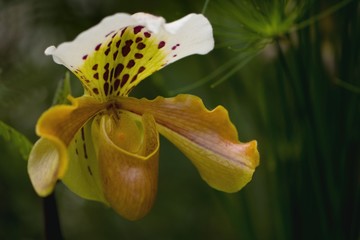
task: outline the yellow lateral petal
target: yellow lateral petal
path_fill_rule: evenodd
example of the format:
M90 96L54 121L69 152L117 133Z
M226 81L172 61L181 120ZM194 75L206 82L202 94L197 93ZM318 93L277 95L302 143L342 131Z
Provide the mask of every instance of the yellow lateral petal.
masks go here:
M32 185L34 186L34 188L38 195L44 197L48 195L52 192L55 185L58 179L59 174L62 170L63 167L61 163L65 161L61 160L66 156L61 155L65 150L61 151L56 147L61 147L61 143L60 145L55 143L50 140L44 138L40 138L34 145L29 156L28 165L28 171Z
M36 132L42 138L34 146L29 156L28 171L33 185L37 193L41 196L46 196L52 191L57 180L62 178L66 172L68 164L67 147L77 131L83 126L88 119L105 107L105 105L101 104L89 97L82 97L78 98L71 98L72 105L61 105L55 106L44 112L38 121L36 127Z
M159 141L155 123L153 116L145 114L142 118L142 124L141 129L137 130L135 125L123 128L123 124L128 121L135 121L125 113L121 113L119 123L112 116L104 115L101 119L99 129L98 148L100 173L102 180L102 185L105 197L112 208L124 217L130 220L136 220L141 218L149 212L154 202L157 190L158 161L159 153ZM133 142L134 146L124 145L120 139L116 142L115 138L123 138L120 135L127 136L131 134L139 134L140 131L142 135L141 142ZM126 147L126 149L119 147Z
M139 115L145 113L149 113L153 115L158 126L158 131L176 145L193 163L197 168L203 179L211 186L216 189L227 192L236 192L246 185L251 179L254 171L259 163L259 155L256 141L252 141L248 143L243 143L239 142L236 129L229 119L227 110L220 105L211 111L207 110L203 104L200 98L190 95L183 94L172 98L165 98L159 97L151 101L146 99L124 98L120 98L119 102L122 108Z

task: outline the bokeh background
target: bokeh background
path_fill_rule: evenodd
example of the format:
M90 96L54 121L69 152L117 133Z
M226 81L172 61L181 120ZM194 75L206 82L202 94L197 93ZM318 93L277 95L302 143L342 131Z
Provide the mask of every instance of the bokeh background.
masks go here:
M173 96L180 92L199 95L209 109L221 104L228 109L230 117L238 130L240 140L244 142L257 139L261 160L252 180L241 192L233 194L222 193L208 187L188 160L165 139L161 139L159 186L156 204L148 216L138 222L129 222L99 203L83 200L69 191L60 183L55 190L64 239L360 239L360 163L359 113L360 75L360 6L359 1L314 0L228 1L177 0L161 1L131 0L51 0L0 0L0 120L22 133L33 143L37 140L33 127L41 113L50 106L58 83L64 78L65 68L56 64L42 53L46 47L71 40L79 33L99 22L103 17L118 12L136 13L141 11L163 16L170 22L192 12L204 12L213 24L217 49L205 56L192 56L175 63L156 73L137 87L132 95L139 97ZM26 162L13 142L0 138L0 239L44 239L42 200L33 191L26 170ZM82 95L80 83L71 75L73 95Z

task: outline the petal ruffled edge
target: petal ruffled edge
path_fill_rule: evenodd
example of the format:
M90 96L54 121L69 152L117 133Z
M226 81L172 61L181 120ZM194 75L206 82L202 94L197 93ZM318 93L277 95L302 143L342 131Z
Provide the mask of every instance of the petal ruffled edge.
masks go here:
M259 154L256 141L252 141L248 143L243 143L239 142L236 129L230 120L226 109L220 106L211 111L207 110L200 98L190 95L182 94L172 98L168 98L158 97L153 100L129 98L118 99L122 108L138 115L148 113L153 115L158 126L159 132L176 145L193 163L197 168L203 179L211 186L216 189L227 192L234 192L238 191L242 188L251 180L255 169L259 163Z

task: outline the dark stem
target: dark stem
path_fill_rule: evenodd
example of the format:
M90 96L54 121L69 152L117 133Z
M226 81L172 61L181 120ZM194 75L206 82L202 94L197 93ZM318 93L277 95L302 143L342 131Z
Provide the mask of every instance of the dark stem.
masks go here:
M56 200L54 193L53 193L47 197L46 196L43 200L44 224L45 230L45 239L50 240L63 240L63 236L61 230Z

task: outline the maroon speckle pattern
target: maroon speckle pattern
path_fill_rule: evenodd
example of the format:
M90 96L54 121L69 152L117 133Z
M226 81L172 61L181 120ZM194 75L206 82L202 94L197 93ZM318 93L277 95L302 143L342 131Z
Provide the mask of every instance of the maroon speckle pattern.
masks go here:
M140 50L144 49L146 46L144 43L141 42L137 44L137 49Z
M99 93L99 92L98 88L94 88L92 89L95 94L98 95Z
M131 45L133 44L133 40L128 40L125 42L125 46L122 47L122 53L123 57L126 57L128 55L131 50Z
M151 55L154 51L146 51L149 46L161 49L165 47L175 51L180 45L179 43L172 45L160 38L149 39L149 42L146 38L152 38L152 33L143 26L139 25L127 27L116 31L109 32L103 42L96 45L94 51L101 51L95 54L104 54L105 63L98 63L101 58L91 55L85 54L81 57L86 63L90 63L91 70L93 71L89 74L82 73L79 68L74 71L82 81L86 91L101 98L105 96L114 96L127 95L137 84L136 80L140 80L150 74L149 72L143 73L147 70L145 62L149 62L150 66L152 65L154 60L159 55ZM164 66L164 61L156 64L156 66ZM171 57L176 57L178 52L174 51ZM95 83L94 81L101 79L104 81ZM126 67L127 71L123 71ZM147 41L145 44L143 40Z
M143 54L139 53L135 53L134 57L137 59L139 59L143 58Z
M116 46L118 49L121 43L121 39L116 42Z
M128 75L130 74L124 74L124 75L121 82L121 86L119 87L123 87L127 82L130 76Z
M128 62L127 67L128 69L129 67L129 69L133 67L135 65L135 61L132 59Z
M138 73L139 73L143 72L146 68L143 66L141 66L138 71Z
M177 50L175 49L181 45L179 44L175 44L177 45L172 46L171 50L172 49L173 50Z
M124 68L124 65L120 63L119 65L118 63L115 69L114 76L116 79L120 74Z
M98 44L95 48L96 52L97 51L100 49L101 45L102 44Z
M140 25L135 27L134 28L133 30L134 34L140 33L139 32L145 27Z
M105 85L104 83L103 88L105 95L108 95L109 87L109 83L107 82L105 82Z
M164 47L165 45L165 41L160 41L158 45L158 49L160 49Z
M113 58L114 62L115 61L118 54L118 49L115 53L114 51Z

